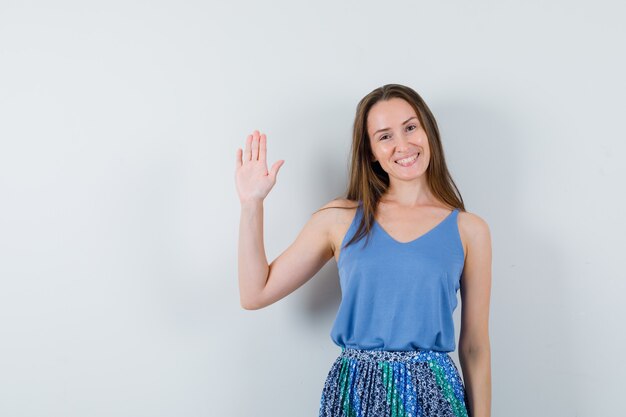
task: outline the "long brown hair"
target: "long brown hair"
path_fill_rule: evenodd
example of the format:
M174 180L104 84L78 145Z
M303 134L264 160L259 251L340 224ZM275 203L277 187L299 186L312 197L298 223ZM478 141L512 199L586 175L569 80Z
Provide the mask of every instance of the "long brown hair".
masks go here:
M465 211L463 200L447 168L444 153L436 120L427 105L418 93L409 87L398 84L387 84L374 90L361 99L357 106L353 129L349 182L344 198L355 201L362 202L363 215L356 232L350 241L346 243L345 247L359 240L367 234L366 245L369 238L374 219L374 215L379 201L389 187L389 176L382 168L378 161L372 161L372 151L367 130L367 118L370 110L377 102L394 98L401 98L411 105L427 135L430 151L430 158L426 173L426 180L429 188L436 198L452 207Z

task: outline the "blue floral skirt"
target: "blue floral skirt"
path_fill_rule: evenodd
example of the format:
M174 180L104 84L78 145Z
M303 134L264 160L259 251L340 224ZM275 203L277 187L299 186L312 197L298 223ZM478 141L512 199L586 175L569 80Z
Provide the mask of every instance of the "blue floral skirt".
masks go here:
M402 351L367 350L348 348L342 348L342 351L331 367L325 382L322 393L319 412L319 417L393 417L468 416L465 387L457 367L447 352L428 350Z

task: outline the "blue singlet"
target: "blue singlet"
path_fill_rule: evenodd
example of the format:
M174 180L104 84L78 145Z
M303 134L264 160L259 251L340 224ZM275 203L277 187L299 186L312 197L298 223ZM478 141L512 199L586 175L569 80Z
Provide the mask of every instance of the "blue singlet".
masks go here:
M453 314L457 304L457 293L464 264L464 253L457 222L458 209L454 209L447 217L433 228L418 238L405 243L394 240L375 220L368 243L365 247L366 236L347 247L343 247L355 233L362 215L362 201L344 238L337 265L339 273L342 298L330 335L334 343L341 347L374 350L408 350L429 349L448 352L454 351L456 347Z

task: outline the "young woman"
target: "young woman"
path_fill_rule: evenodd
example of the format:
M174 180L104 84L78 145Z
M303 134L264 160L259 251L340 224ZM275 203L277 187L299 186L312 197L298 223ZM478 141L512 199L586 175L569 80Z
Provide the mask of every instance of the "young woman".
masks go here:
M236 183L241 204L238 268L241 306L247 309L262 309L288 295L312 277L334 256L337 263L343 297L331 333L331 339L342 349L327 375L321 395L319 415L324 417L427 416L456 416L489 417L491 406L491 367L488 322L491 285L491 240L488 224L477 215L466 211L460 194L448 171L435 118L421 97L411 88L396 84L388 84L374 90L359 102L354 123L349 184L345 197L330 202L313 214L292 245L269 265L264 252L263 235L263 200L275 184L277 173L285 160L278 160L268 172L266 160L266 136L256 131L248 136L244 150L236 149ZM463 378L449 354L456 348L453 317L459 289L462 302L459 357Z

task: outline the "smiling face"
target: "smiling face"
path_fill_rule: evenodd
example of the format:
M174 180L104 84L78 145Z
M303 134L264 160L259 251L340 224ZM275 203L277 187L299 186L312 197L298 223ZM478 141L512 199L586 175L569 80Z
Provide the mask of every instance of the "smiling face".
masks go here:
M412 106L406 101L400 98L391 98L393 99L379 101L371 107L367 119L367 129L374 160L379 162L382 168L389 176L404 180L421 176L427 169L430 156L428 138Z

